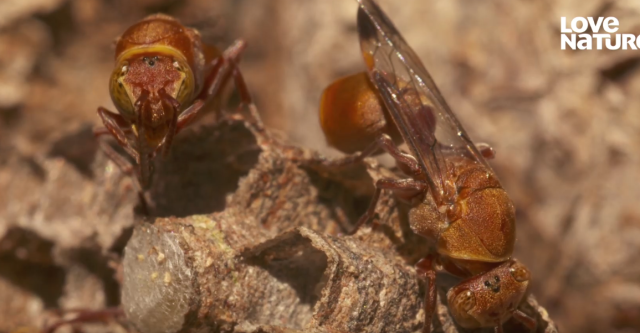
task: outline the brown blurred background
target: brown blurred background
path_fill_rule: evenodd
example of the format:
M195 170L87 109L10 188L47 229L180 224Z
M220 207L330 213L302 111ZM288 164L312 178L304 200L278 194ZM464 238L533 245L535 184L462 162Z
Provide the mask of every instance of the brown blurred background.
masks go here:
M614 16L620 20L620 32L640 35L640 2L603 0L502 0L482 1L460 0L378 0L428 68L437 84L473 139L492 144L498 155L492 163L519 211L517 257L529 265L535 277L534 294L564 332L640 332L640 126L640 51L560 51L560 16ZM20 239L37 238L39 246L51 250L60 239L72 239L76 247L88 242L86 263L100 257L101 250L118 240L119 228L94 232L66 229L70 236L47 233L47 218L37 212L42 200L35 178L55 160L56 145L68 145L91 139L87 129L98 124L97 105L113 109L106 84L113 65L113 41L127 27L148 14L161 11L178 17L183 23L200 29L205 40L223 48L239 37L249 42L241 67L267 126L285 133L291 143L320 150L331 155L338 154L325 145L316 115L321 90L334 79L363 69L355 27L356 2L349 0L192 0L188 1L148 0L0 0L0 333L21 325L40 324L43 309L59 307L101 307L118 304L109 293L117 293L115 282L89 278L107 264L70 275L60 271L50 258L31 258L17 271L7 263L31 252L15 245ZM105 291L86 298L69 296L68 287L74 277ZM53 277L29 284L30 275L45 272ZM61 226L75 218L53 213ZM46 193L55 194L66 189L58 187ZM32 208L19 206L32 201Z

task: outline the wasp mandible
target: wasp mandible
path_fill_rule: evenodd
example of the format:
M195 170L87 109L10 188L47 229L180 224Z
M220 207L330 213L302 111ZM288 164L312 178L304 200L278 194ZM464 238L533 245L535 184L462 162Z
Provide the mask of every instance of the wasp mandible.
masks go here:
M320 105L320 122L328 142L345 153L359 152L336 161L326 161L332 167L358 162L381 149L391 155L408 179L380 179L375 183L376 190L369 208L358 221L352 233L373 217L378 199L383 189L394 191L397 197L410 203L409 222L412 230L425 238L435 250L415 265L419 274L429 282L425 300L425 319L424 332L430 332L436 299L436 266L464 280L449 290L447 296L450 313L459 325L466 328L494 327L496 332L502 332L502 324L512 316L534 331L537 322L519 309L526 297L531 279L529 270L512 257L515 241L515 208L486 159L495 156L490 147L473 143L446 102L423 64L378 5L373 0L358 0L357 26L362 54L367 71L336 81L325 90ZM397 145L401 140L407 143L411 153L402 152Z

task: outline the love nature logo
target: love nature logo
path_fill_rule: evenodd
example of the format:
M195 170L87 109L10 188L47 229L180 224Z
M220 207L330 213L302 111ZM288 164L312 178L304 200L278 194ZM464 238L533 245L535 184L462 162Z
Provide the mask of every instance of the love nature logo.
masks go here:
M617 18L613 17L600 17L596 18L590 17L576 17L572 19L569 28L567 25L567 17L561 17L561 49L564 50L568 48L575 50L590 50L594 49L601 50L605 48L609 50L627 49L634 50L640 49L640 35L615 33L619 30L619 22ZM586 33L588 29L592 33ZM607 33L601 33L602 30Z

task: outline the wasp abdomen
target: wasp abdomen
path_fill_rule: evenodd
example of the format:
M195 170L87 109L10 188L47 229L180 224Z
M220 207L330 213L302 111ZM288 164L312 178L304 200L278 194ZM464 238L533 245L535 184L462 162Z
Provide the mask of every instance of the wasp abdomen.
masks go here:
M326 88L321 98L320 109L320 123L328 143L335 148L346 153L351 153L363 150L382 133L389 134L396 141L400 141L400 135L387 114L384 105L377 92L369 80L366 73L362 72L338 80Z

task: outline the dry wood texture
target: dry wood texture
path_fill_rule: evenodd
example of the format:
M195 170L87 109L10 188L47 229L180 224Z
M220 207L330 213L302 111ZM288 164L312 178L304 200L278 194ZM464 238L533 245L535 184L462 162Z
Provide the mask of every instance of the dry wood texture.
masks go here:
M123 307L131 323L143 332L197 332L206 328L225 332L242 331L249 327L251 331L287 329L304 332L418 332L423 324L422 300L424 295L412 264L420 254L424 255L424 241L410 232L405 221L401 221L396 202L389 197L379 209L378 227L374 230L363 230L353 237L335 236L340 229L337 219L347 196L353 193L341 180L347 178L345 174L320 172L304 168L305 161L315 154L295 148L283 146L268 138L258 138L262 150L254 165L235 191L227 197L224 211L208 215L194 215L184 218L158 218L153 224L141 223L135 227L124 256ZM435 318L435 326L447 332L457 332L444 305L440 304L439 318ZM239 132L234 141L224 140L210 141L208 147L226 146L244 150L242 136L251 137L250 131ZM206 133L226 133L231 129L238 130L238 125L231 124L209 129ZM539 317L539 332L555 332L555 328ZM544 310L534 305L528 309L537 319ZM373 164L372 169L374 176L388 171ZM513 324L509 332L526 332L526 328ZM330 196L331 192L342 192L343 196ZM170 203L181 207L180 199ZM349 179L358 170L350 170ZM197 202L206 198L188 198Z
M127 316L125 327L133 327L142 332L197 332L203 329L225 332L418 332L423 324L422 302L424 294L412 265L426 250L424 241L410 232L393 198L387 196L379 208L378 227L361 231L354 237L338 236L342 228L349 228L359 212L347 210L372 184L362 166L343 172L305 168L305 162L318 154L282 144L270 137L257 136L238 121L224 121L215 127L208 126L187 132L177 140L175 152L158 167L156 188L151 195L157 207L151 212L159 218L132 218L131 195L116 203L101 196L109 184L102 174L113 173L111 163L101 158L93 166L94 188L87 189L77 207L66 205L69 211L77 210L80 231L93 236L92 244L77 244L75 238L47 240L46 233L63 227L25 222L6 233L4 253L9 257L15 256L15 262L6 262L8 272L18 284L25 265L34 265L41 270L48 266L58 276L60 297L96 293L101 286L89 287L89 278L70 279L72 272L99 259L104 266L89 272L122 286L122 306ZM60 182L79 185L82 179L54 177L60 168L70 175L79 174L64 160L52 159L57 168L43 165L41 187L55 189ZM114 248L117 234L91 228L109 226L113 230L134 230L125 248L121 267L116 255L108 266L109 257L99 248ZM457 332L444 305L440 303L435 325L446 332ZM24 201L13 214L28 215L20 207L31 207L32 220L52 209L50 203L30 204ZM532 300L528 311L539 320L540 332L555 332L555 327L535 312L545 313ZM370 161L373 178L389 171ZM66 219L57 208L45 216L53 221ZM202 214L205 207L222 207L219 213ZM525 328L514 323L509 332L525 332ZM93 217L108 209L113 213L99 220ZM95 248L92 258L84 254L91 245ZM53 248L63 255L48 258ZM40 292L46 293L50 288L42 286ZM49 277L41 276L39 282L44 283ZM72 290L81 286L89 290ZM85 204L92 208L84 213ZM58 195L40 193L53 198Z

